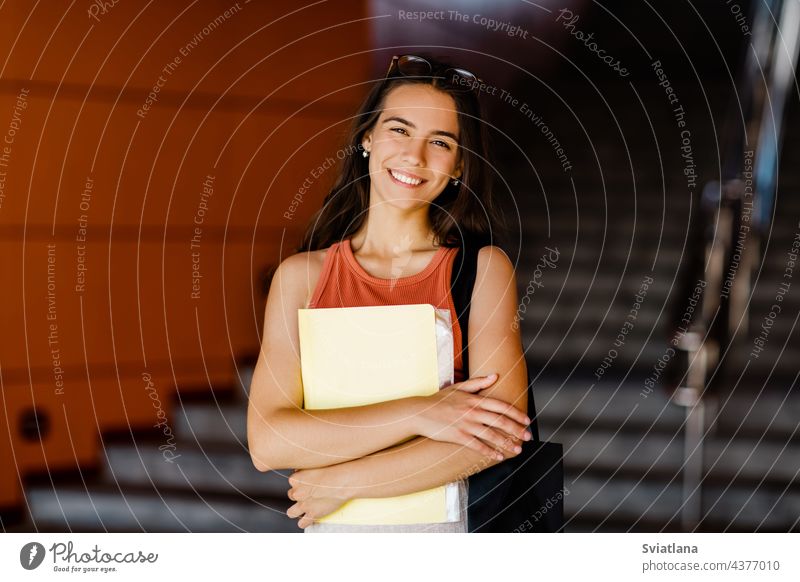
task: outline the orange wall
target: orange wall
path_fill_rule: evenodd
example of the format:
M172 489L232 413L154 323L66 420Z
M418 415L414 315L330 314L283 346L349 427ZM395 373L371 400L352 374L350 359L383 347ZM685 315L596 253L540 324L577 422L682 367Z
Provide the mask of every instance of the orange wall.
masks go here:
M287 255L332 178L332 171L316 180L290 220L284 216L300 186L327 157L335 154L369 76L369 34L365 2L329 2L309 7L290 1L77 2L57 1L34 5L24 0L10 0L0 10L0 126L0 264L3 273L0 348L0 377L2 383L0 507L21 503L18 474L94 464L100 430L154 424L155 416L142 376L148 372L165 402L173 390L202 390L233 385L236 359L257 353L264 298L258 284L259 272ZM42 442L25 440L20 433L20 415L33 406L47 414L50 427Z

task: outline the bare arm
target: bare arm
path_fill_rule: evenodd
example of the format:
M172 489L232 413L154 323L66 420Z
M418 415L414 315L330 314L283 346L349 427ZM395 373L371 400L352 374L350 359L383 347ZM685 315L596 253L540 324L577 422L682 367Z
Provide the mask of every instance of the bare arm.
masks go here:
M304 307L309 290L307 253L301 253L288 258L282 262L274 275L266 305L261 349L251 385L247 422L250 453L254 464L260 471L291 468L300 469L326 466L359 458L394 445L420 433L415 425L420 403L419 398L407 398L364 406L324 410L302 410L303 401L297 316L297 310Z
M513 323L517 308L517 294L513 267L507 256L498 248L480 250L476 286L472 298L468 344L471 375L481 375L496 371L500 374L498 382L479 393L508 402L523 412L527 412L527 374L519 330L514 328ZM335 488L343 497L385 497L401 495L434 487L467 477L501 461L460 445L418 437L412 440L355 460L322 469L311 477L321 479L321 486ZM292 485L303 482L303 471L289 479ZM509 436L512 441L519 445L519 439Z

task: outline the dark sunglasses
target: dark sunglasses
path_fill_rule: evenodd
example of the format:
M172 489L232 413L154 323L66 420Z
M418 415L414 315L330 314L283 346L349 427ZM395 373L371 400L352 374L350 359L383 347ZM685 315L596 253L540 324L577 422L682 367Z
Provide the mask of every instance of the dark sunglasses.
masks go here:
M484 83L478 77L466 69L460 68L449 68L444 71L442 75L432 75L433 67L430 62L422 57L411 55L393 56L385 77L387 78L391 77L394 70L402 76L427 78L428 77L439 78L447 80L453 87L456 91L469 91L481 86Z

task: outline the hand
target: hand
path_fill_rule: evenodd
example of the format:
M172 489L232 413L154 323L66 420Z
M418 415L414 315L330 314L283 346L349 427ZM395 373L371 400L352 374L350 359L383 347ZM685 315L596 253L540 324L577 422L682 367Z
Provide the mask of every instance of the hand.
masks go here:
M289 483L291 487L287 493L289 499L296 502L287 511L287 515L291 518L300 518L298 526L303 529L319 519L331 513L350 500L351 496L345 488L335 484L330 467L296 470L289 478Z
M497 380L497 374L488 376L471 378L463 382L451 385L430 396L420 397L422 403L418 415L418 429L420 435L433 439L467 446L487 456L500 460L519 454L515 447L521 446L522 440L530 440L530 433L527 429L530 419L516 407L502 400L476 394L481 390L488 388Z

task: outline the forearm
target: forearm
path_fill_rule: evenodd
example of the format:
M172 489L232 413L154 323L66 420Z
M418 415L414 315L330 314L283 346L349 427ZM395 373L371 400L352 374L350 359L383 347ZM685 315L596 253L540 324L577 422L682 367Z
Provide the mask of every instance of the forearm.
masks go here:
M468 477L501 462L462 445L433 440L426 437L417 437L407 442L373 454L328 468L333 471L332 484L346 490L349 498L392 497L425 490Z
M365 406L318 410L281 409L264 418L251 409L248 421L248 438L252 458L257 468L264 470L317 468L347 462L387 448L417 435L415 420L418 410L419 398L404 398Z

